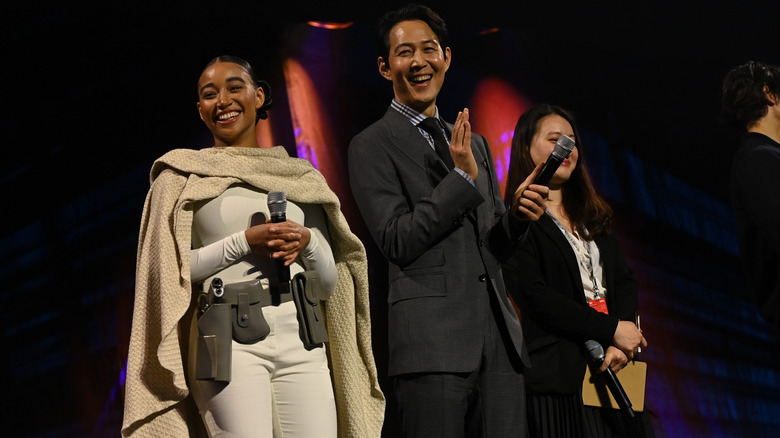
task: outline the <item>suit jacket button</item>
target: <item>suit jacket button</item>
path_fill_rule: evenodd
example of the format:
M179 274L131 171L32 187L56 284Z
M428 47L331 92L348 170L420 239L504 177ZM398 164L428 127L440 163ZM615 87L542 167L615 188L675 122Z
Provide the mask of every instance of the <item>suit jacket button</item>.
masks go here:
M482 273L484 274L480 274L480 276L478 278L480 282L485 282L487 277L486 274Z

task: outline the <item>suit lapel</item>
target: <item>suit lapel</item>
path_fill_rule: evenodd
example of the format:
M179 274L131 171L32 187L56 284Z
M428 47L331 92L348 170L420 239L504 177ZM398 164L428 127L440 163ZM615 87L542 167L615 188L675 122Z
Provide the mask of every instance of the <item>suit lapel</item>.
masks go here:
M483 154L482 148L478 147L481 137L476 134L472 133L471 147L473 156L478 167L478 176L475 182L477 188L485 199L485 205L494 202L492 190L492 177L491 170L487 165L486 157ZM478 208L474 211L474 216L484 224L493 224L493 219L494 209ZM449 125L448 127L451 133L451 128Z
M390 107L383 118L387 124L390 130L389 140L398 150L409 158L414 163L427 173L438 183L448 172L446 166L416 127L404 116Z
M547 235L564 257L568 272L574 284L578 286L577 290L584 291L584 286L582 285L582 281L579 269L579 263L575 253L570 244L559 228L546 213L544 216L537 221L538 224L545 234ZM581 295L584 301L584 292Z

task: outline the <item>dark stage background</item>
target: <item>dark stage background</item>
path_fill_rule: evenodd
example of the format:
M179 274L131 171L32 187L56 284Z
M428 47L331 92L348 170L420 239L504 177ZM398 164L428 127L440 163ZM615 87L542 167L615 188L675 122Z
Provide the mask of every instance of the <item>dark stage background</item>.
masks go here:
M195 84L203 64L218 54L235 54L249 59L274 88L275 105L262 137L316 163L340 196L349 222L365 243L371 260L375 356L385 387L384 266L355 211L346 183L345 149L351 137L383 114L392 96L390 84L379 77L370 32L380 13L400 3L369 4L280 2L276 4L237 1L199 5L187 2L63 4L18 3L5 6L0 23L3 111L0 186L4 206L0 250L2 343L0 371L5 378L2 411L4 428L25 437L118 436L122 418L123 380L132 311L137 234L152 161L172 148L210 147L211 137L197 116ZM471 106L476 131L487 135L500 170L506 168L501 151L523 107L536 102L558 103L577 112L594 181L615 207L622 244L639 279L643 328L650 345L642 355L649 368L646 402L658 437L771 437L780 428L780 365L773 331L754 310L740 270L733 219L726 195L729 165L737 139L718 122L720 80L730 68L751 59L780 64L777 41L778 2L710 2L664 3L480 1L465 7L430 2L451 25L453 63L439 101L440 111L451 121L463 106ZM391 392L384 435L398 436ZM308 19L352 24L344 29L328 29L307 25Z

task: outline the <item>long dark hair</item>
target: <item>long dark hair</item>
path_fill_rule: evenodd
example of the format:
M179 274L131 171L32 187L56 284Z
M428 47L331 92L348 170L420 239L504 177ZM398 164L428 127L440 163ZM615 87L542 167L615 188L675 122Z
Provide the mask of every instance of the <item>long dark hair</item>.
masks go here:
M236 64L242 67L247 73L256 86L263 89L265 97L263 105L256 111L256 122L260 119L266 119L268 116L267 111L272 107L271 89L270 84L258 78L250 63L240 57L231 55L222 55L212 59L205 65L201 71L201 73L217 62L227 62Z
M612 226L612 208L595 190L590 179L585 161L582 138L579 134L575 119L571 112L559 106L548 104L540 104L526 111L517 122L512 143L511 155L505 194L505 201L508 206L512 202L514 193L535 167L530 152L530 148L541 124L542 119L551 115L557 115L568 121L573 129L579 155L578 162L569 179L562 187L562 203L574 230L584 239L591 240L595 236L609 232Z

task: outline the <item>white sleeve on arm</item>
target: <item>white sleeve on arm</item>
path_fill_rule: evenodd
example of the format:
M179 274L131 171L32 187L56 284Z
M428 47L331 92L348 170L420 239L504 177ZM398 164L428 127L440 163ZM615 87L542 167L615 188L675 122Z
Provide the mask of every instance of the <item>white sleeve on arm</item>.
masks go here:
M210 275L228 266L240 258L250 253L251 249L246 239L245 232L241 231L203 247L191 250L191 280L194 284L206 278Z

